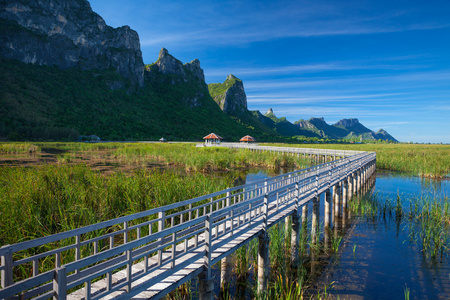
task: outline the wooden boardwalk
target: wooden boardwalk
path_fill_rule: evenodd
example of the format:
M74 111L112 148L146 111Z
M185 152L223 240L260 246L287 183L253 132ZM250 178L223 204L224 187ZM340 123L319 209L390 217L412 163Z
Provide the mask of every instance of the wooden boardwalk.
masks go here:
M375 153L358 152L352 153L338 154L341 159L254 183L231 188L211 194L77 229L21 243L0 247L0 254L2 258L0 299L12 298L29 299L159 299L182 284L204 272L210 273L213 265L291 214L299 214L302 206L337 184L354 176L361 181L367 176L366 171L374 169ZM12 271L22 265L32 265L32 273L29 278L15 282ZM51 250L29 256L23 255L24 250L43 248L49 245L58 246ZM50 262L50 267L44 272L40 272L39 266ZM253 151L271 151L263 148L254 148Z

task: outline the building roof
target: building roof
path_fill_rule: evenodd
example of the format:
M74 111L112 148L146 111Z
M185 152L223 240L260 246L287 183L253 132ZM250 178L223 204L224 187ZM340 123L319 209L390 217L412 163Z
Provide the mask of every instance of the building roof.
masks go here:
M202 138L205 139L218 139L222 140L223 138L219 136L214 133L210 133L210 134Z
M255 142L256 140L252 137L248 135L245 136L240 139L240 142Z

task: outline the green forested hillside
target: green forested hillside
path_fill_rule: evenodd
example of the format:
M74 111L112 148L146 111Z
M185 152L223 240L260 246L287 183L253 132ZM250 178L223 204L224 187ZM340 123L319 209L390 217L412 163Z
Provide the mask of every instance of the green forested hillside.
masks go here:
M240 124L222 112L209 95L206 87L203 92L202 106L191 107L184 102L186 96L198 92L199 86L190 82L170 85L170 81L163 78L157 82L147 81L144 89L132 90L123 79L113 71L82 71L78 69L61 70L55 67L31 65L5 59L0 59L0 139L21 140L25 139L38 140L75 140L80 135L96 134L103 140L137 140L158 139L163 136L167 139L190 140L198 140L211 132L215 132L231 142L247 134L251 134L260 139L264 139L270 135L257 128ZM123 87L114 91L109 87L118 82Z

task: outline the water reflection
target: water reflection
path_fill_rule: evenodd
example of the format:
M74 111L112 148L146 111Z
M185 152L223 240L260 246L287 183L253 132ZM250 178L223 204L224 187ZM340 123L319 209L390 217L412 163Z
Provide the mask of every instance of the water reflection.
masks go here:
M404 212L395 210L392 215L380 215L368 218L363 218L349 214L345 209L334 221L330 232L322 232L323 252L310 251L310 256L303 258L306 263L312 280L309 284L312 288L319 288L334 282L331 292L336 297L342 298L373 299L393 299L404 298L406 287L414 297L424 299L450 299L450 265L448 249L435 259L431 260L418 245L413 242L410 234L407 230L408 215ZM375 185L371 192L375 192L383 199L389 198L395 201L399 194L403 202L403 208L410 197L433 197L444 198L450 195L450 180L423 178L391 173L377 173ZM279 174L271 174L264 170L260 170L246 174L246 184L271 177ZM336 257L330 261L329 256L323 254L333 252L336 248L336 242L342 237ZM321 198L321 216L323 216L324 197ZM302 241L304 254L306 250L307 241ZM309 226L305 226L301 229L310 231Z
M393 173L377 173L376 187L376 191L381 193L385 196L394 199L399 195L404 197L419 196L429 196L448 197L450 194L450 180L446 179L437 179L416 177Z

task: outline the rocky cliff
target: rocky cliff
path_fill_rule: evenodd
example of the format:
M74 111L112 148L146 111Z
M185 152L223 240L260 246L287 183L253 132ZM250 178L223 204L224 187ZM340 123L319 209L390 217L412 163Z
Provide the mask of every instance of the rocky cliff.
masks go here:
M206 84L203 70L201 69L199 60L195 58L192 62L184 64L169 53L167 49L163 48L160 51L157 61L154 64L145 66L145 78L156 88L167 86L173 86L184 87L185 92L182 96L185 104L191 107L203 106L201 104L205 101L205 97L209 97L208 88Z
M334 126L341 128L342 128L348 131L353 132L356 134L361 134L368 133L372 132L372 131L361 124L358 119L354 118L350 118L352 119L343 119L334 124Z
M312 118L309 120L300 120L294 123L298 128L313 132L323 138L340 139L378 140L379 139L397 142L398 141L385 131L381 129L376 133L372 131L360 123L359 120L354 118L350 119L343 119L332 125L327 124L323 118Z
M258 111L254 111L252 112L256 119L257 119L261 122L266 126L281 135L286 136L295 136L316 137L320 136L311 131L302 129L288 121L285 117L278 118L274 113L272 108L269 108L267 112L263 115Z
M0 56L38 65L54 65L64 69L76 67L84 70L91 69L112 69L125 78L130 79L133 85L144 86L144 67L138 34L127 26L120 27L115 29L105 24L104 20L92 10L88 1L84 0L2 0L0 4ZM111 87L121 87L114 83Z
M244 88L243 82L238 78L231 74L229 74L223 83L213 83L208 85L209 91L211 95L215 101L223 111L229 115L236 116L240 115L247 112L247 99Z

